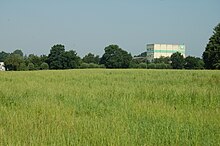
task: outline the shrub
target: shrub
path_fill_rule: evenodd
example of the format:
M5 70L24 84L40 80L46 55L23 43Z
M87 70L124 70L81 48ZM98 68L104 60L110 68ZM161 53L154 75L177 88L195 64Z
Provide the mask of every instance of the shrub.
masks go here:
M40 69L43 70L48 70L49 69L49 65L46 63L44 62L40 65Z
M151 63L149 64L148 64L147 68L150 69L155 69L156 67L155 63Z
M80 67L81 69L92 68L105 68L105 66L103 64L101 65L93 63L82 63Z
M146 69L147 68L147 64L145 63L140 63L138 66L138 68Z
M25 63L21 63L18 69L20 71L24 71L28 70L28 69Z
M28 66L28 70L35 70L34 64L33 63L29 63Z

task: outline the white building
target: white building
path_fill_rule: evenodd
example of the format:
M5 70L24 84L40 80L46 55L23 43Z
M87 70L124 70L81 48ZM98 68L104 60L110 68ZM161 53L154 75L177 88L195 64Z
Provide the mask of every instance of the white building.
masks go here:
M147 60L151 62L152 61L156 58L159 58L163 56L164 57L170 57L173 53L180 52L185 58L185 49L186 49L185 45L181 45L165 44L148 44L147 47Z
M5 71L4 62L0 62L0 71Z

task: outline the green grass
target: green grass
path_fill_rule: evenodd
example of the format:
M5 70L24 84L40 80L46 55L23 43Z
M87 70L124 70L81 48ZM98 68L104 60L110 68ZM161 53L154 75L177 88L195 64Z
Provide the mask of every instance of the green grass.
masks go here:
M196 71L174 70L110 70L102 69L92 70L41 71L25 72L0 72L0 145L84 145L171 145L220 145L220 71Z

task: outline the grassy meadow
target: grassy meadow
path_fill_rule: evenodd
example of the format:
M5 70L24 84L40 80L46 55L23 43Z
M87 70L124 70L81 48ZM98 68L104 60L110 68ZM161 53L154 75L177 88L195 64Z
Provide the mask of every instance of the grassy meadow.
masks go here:
M0 145L37 145L112 145L117 145L119 146L128 145L220 145L220 71L197 71L175 70L131 70L84 69L84 70L46 71L14 72L0 72Z

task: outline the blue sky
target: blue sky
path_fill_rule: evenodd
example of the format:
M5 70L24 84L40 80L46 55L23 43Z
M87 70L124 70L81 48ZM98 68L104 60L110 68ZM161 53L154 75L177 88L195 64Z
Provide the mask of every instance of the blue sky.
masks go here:
M105 47L111 44L117 44L122 48L135 55L139 54L146 50L146 44L153 43L186 44L187 48L186 55L201 56L204 50L210 36L212 35L213 29L220 21L220 0L0 0L0 51L11 52L16 49L21 49L26 54L48 54L52 46L56 44L64 44L67 50L74 49L81 57L90 52L99 55L103 55Z

